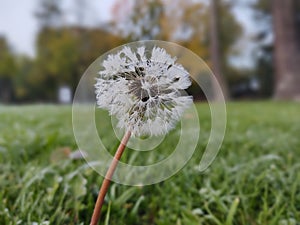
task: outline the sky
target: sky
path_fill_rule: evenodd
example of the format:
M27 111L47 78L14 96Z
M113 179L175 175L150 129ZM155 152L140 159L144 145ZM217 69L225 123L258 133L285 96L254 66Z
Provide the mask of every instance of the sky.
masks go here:
M253 18L254 18L253 10L252 10L247 7L243 6L233 7L233 13L236 15L239 22L244 28L244 32L242 37L236 44L236 49L241 50L242 50L241 55L236 56L238 57L233 57L232 61L232 64L238 67L250 67L254 66L255 61L253 59L253 52L256 48L257 44L253 40L256 35L257 31L257 30L261 28L256 24Z
M21 54L25 54L34 57L35 36L39 28L38 22L34 15L37 9L39 0L0 0L0 36L5 36L14 52ZM245 34L242 40L238 44L238 48L244 49L242 56L238 59L233 59L233 64L237 64L243 67L247 67L251 66L251 52L254 47L251 43L251 39L254 34L256 24L253 22L251 10L246 8L242 5L234 8L233 10L239 21L245 28ZM85 9L88 13L85 14L85 18L81 22L90 26L100 24L109 21L111 17L111 8L116 0L100 0L96 1L80 0L89 2L89 6ZM69 24L75 23L78 19L75 15L76 9L73 4L75 0L64 0L63 9L65 13L64 21ZM242 2L246 0L239 0ZM249 0L254 1L256 0Z

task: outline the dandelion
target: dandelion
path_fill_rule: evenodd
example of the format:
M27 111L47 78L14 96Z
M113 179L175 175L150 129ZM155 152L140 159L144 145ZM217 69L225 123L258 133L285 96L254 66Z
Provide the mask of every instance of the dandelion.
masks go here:
M96 95L98 107L109 110L110 115L114 115L118 120L118 126L130 131L134 136L149 135L161 135L166 133L172 129L181 116L184 110L190 106L192 102L192 96L183 96L183 90L187 89L191 84L188 72L180 65L175 63L176 59L171 57L163 48L154 47L151 53L151 57L147 57L147 53L143 47L138 48L136 54L128 47L124 47L121 51L114 55L109 55L107 59L103 62L104 69L98 73L101 77L97 78L96 89Z
M181 65L176 63L176 58L171 57L163 48L155 47L150 51L144 47L140 47L133 51L130 47L125 47L116 54L110 54L102 63L102 69L99 73L95 86L97 103L98 107L109 111L110 115L116 117L118 121L118 127L125 130L126 132L107 173L100 190L94 211L91 224L96 224L99 218L102 205L113 173L131 135L135 136L150 135L161 135L165 134L172 129L180 118L183 112L191 105L193 101L192 97L184 94L186 89L191 85L190 75Z

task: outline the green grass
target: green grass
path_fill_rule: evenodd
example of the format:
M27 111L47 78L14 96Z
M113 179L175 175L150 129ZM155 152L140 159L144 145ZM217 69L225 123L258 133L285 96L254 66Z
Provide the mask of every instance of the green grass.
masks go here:
M300 223L300 105L295 103L253 102L255 103L228 103L228 121L225 139L218 157L207 171L201 174L196 169L200 159L198 154L177 174L164 182L150 186L140 187L132 187L116 184L111 185L103 211L102 224L123 225L144 225L148 224L165 225L234 225L296 225ZM45 224L88 224L102 179L99 175L87 166L84 160L71 160L64 156L64 148L76 149L72 128L70 106L44 106L0 107L0 225L26 224L30 225ZM209 113L205 104L198 104L200 114L202 136L209 137ZM105 142L113 149L118 145L109 135ZM127 151L123 160L129 160L133 151ZM198 153L204 148L205 143L199 142Z

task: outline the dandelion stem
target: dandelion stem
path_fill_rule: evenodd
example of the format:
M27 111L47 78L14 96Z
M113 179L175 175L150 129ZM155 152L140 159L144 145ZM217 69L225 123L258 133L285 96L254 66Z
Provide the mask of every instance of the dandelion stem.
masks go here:
M131 131L127 131L124 136L116 152L108 170L106 174L99 192L98 197L96 202L91 220L90 225L97 225L98 222L100 218L101 211L102 205L103 205L105 196L108 190L109 185L114 172L121 157L125 149L131 135Z

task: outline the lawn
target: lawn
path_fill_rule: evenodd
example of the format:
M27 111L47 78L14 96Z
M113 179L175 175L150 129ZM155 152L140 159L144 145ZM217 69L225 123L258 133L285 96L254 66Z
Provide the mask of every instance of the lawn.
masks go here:
M201 138L195 155L179 173L162 183L141 187L133 187L116 184L111 184L103 211L102 224L121 225L200 225L234 225L296 225L300 222L300 104L279 102L249 102L245 103L229 103L227 107L228 119L226 135L220 153L209 169L202 173L197 170L201 152L205 145ZM77 149L72 128L71 107L67 106L38 105L34 106L0 106L0 224L5 225L88 224L102 179L96 172L89 168L83 159L76 160L68 158L69 152ZM209 136L209 114L206 104L198 104L201 124L201 134L204 138ZM107 138L106 144L113 149L117 146L113 138ZM124 161L130 160L131 150L124 154Z

